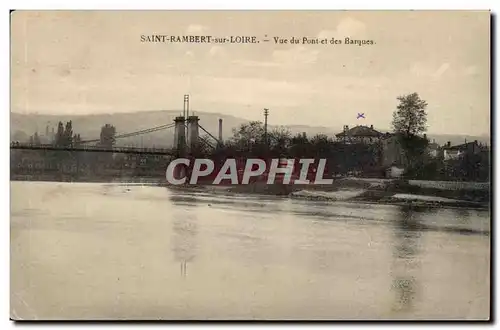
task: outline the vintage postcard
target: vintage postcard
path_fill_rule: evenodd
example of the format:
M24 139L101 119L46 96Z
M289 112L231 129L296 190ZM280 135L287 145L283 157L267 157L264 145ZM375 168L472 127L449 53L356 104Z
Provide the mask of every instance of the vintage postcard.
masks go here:
M12 320L490 320L491 139L490 134L490 47L491 15L490 11L12 11L11 16L11 101L10 128L11 204L10 235L10 314Z

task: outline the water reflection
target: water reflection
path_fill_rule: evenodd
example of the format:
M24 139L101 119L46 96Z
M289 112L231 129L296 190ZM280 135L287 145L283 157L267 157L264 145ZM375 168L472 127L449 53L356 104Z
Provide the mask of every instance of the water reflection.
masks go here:
M394 259L392 274L393 278L392 284L392 288L395 293L395 302L392 310L403 312L408 312L413 310L414 305L418 292L418 283L415 274L419 267L418 262L419 246L421 234L422 226L419 220L421 210L408 207L402 207L397 219L394 229L395 238L393 255Z
M197 240L198 228L196 211L181 206L179 213L174 216L172 223L173 228L171 241L172 245L171 249L176 261L180 263L180 271L181 277L186 277L187 273L188 263L192 262L196 257L198 247ZM170 198L171 202L174 204L180 204L177 202L184 202L176 198ZM196 208L197 204L192 202L191 207Z

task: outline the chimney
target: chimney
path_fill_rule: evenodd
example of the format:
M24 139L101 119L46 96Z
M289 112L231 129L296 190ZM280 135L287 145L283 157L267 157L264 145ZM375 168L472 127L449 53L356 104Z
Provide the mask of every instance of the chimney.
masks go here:
M370 129L373 129L373 125L370 125Z
M222 143L222 138L223 140L222 133L222 124L223 120L221 119L219 119L218 137L220 143Z
M451 147L451 142L449 141L448 140L447 145L448 148Z
M423 138L426 140L427 140L427 136L424 132Z
M348 131L349 130L349 126L348 125L344 125L344 131Z

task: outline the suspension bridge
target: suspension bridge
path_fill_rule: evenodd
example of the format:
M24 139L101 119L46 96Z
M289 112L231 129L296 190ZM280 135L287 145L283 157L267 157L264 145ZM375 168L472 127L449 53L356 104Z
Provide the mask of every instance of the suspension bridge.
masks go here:
M196 150L202 144L214 149L222 145L222 119L219 119L219 138L217 138L202 126L200 125L198 116L193 115L189 115L189 95L184 95L184 105L183 114L175 118L173 123L166 124L158 126L127 133L122 133L114 136L115 140L127 138L173 129L174 131L174 144L172 148L164 148L160 149L156 148L118 147L106 148L99 144L101 138L89 139L79 141L78 146L65 147L61 147L50 144L42 144L36 145L24 143L11 143L11 149L40 150L55 151L60 150L71 151L125 153L134 153L158 155L181 155L192 150ZM200 136L200 130L207 134L207 138Z

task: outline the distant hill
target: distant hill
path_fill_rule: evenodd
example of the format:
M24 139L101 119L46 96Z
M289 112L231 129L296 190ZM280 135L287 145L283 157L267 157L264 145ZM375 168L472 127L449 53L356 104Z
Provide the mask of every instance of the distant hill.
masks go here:
M179 115L179 111L150 111L146 112L85 115L52 115L11 113L11 129L10 134L11 140L26 140L36 132L44 139L47 125L50 132L53 127L56 132L58 121L66 122L71 120L73 125L73 131L80 134L83 139L93 139L99 137L101 128L104 124L111 124L115 126L118 134L127 133L158 126L173 122L174 118ZM194 113L200 117L200 124L209 132L216 137L218 136L218 120L223 118L223 138L226 139L232 135L232 129L249 121L238 117L215 113L198 112ZM124 139L119 139L119 145L170 147L173 143L173 128L140 136ZM490 136L428 134L430 139L441 145L450 141L452 145L464 143L465 140L470 141L478 140L480 142L490 144ZM285 125L293 134L304 132L309 136L313 136L317 134L324 134L331 136L340 132L343 128L299 125ZM270 131L275 126L269 125ZM200 135L206 134L201 130ZM381 128L382 133L387 131Z

